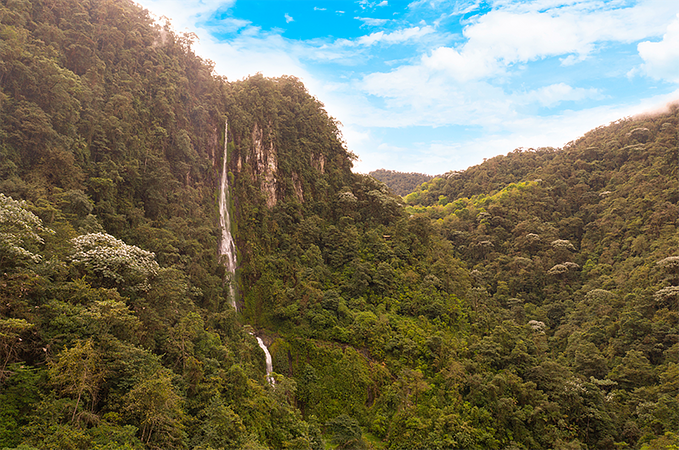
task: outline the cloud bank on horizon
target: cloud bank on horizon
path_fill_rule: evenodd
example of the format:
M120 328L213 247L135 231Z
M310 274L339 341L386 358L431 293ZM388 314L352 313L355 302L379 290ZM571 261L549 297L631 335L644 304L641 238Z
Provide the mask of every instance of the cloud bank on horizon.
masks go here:
M311 94L324 103L328 112L343 124L342 131L349 149L360 157L354 168L361 173L380 168L434 174L463 169L495 155L507 153L518 147L559 147L596 127L679 99L679 3L667 0L409 0L142 0L137 2L157 17L168 16L177 32L193 32L200 38L194 49L203 57L215 62L216 72L234 81L259 72L266 76L294 75L302 80Z

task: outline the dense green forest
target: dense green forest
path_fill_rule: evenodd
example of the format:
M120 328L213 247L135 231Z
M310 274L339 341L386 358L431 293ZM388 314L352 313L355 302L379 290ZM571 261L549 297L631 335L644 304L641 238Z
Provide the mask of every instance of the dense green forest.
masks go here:
M295 77L268 79L258 75L235 83L214 75L212 64L191 52L192 38L157 23L131 2L116 0L0 0L0 448L15 449L575 449L679 449L679 107L660 115L627 119L594 130L561 149L517 150L461 172L451 172L423 183L403 199L373 177L351 173L353 155L344 146L336 123ZM239 252L237 312L228 302L225 268L217 256L220 234L217 202L224 147L227 151L234 235ZM264 339L273 356L275 385L267 383L264 356L253 334Z
M434 178L433 176L414 172L407 173L391 170L379 169L368 173L369 175L385 184L396 194L400 196L404 196L412 192L421 184L429 181Z

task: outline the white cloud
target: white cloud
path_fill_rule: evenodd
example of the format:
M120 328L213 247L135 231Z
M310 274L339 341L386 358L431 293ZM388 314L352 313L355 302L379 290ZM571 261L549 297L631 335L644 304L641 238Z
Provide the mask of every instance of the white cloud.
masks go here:
M508 117L503 128L476 138L458 140L453 136L450 141L435 141L418 144L408 147L408 157L404 158L401 151L393 152L389 151L392 146L373 137L355 143L351 138L346 139L350 147L361 156L361 162L356 165L356 171L367 172L381 167L408 172L414 171L432 174L440 174L450 170L462 170L472 165L480 164L483 159L510 152L518 148L562 147L567 143L575 140L594 128L643 112L653 113L661 109L668 103L679 98L679 89L673 92L618 106L603 106L577 111L565 111L561 114L545 117L536 116ZM375 148L385 150L375 152Z
M352 40L348 39L338 39L332 42L326 42L322 40L301 42L288 42L284 51L295 55L300 61L317 61L330 62L348 67L355 66L363 64L371 58L371 48L379 46L391 46L414 42L418 43L426 36L434 36L435 31L432 27L427 26L423 27L415 27L398 30L390 33L381 31L362 36ZM384 61L384 64L399 63L403 61Z
M412 2L408 5L408 9L412 11L424 9L443 12L452 16L463 15L475 10L479 7L481 0L417 0Z
M367 36L362 36L356 41L360 45L369 46L381 43L390 45L393 44L399 44L411 40L419 39L420 38L435 31L432 27L428 26L422 27L414 27L400 30L388 33L381 31L373 33Z
M376 26L382 26L386 24L390 20L386 19L379 19L364 17L356 17L353 19L359 20L363 22L365 26L375 27Z
M284 16L287 24L294 21L294 18L287 13L286 12Z
M535 90L524 93L513 95L513 98L519 103L526 103L530 104L535 103L545 107L553 107L565 101L577 101L589 98L601 98L602 96L599 90L594 88L575 88L564 83L557 83L547 86L541 87Z
M208 38L202 38L200 44L201 49L200 54L216 63L215 71L233 81L258 73L268 77L275 77L292 74L307 81L312 78L295 55L280 51L281 46L280 37L272 36L264 38L254 37L241 39L232 43L218 42Z
M428 70L445 72L455 80L452 81L464 82L476 79L482 79L492 75L500 75L504 70L493 56L489 54L491 49L478 48L480 49L466 49L461 52L449 47L440 47L431 52L430 56L425 55L422 59L421 66Z
M327 9L328 8L314 7L314 11L326 11Z
M638 46L639 54L644 61L640 68L643 73L655 79L662 79L673 82L679 83L679 13L676 18L670 23L661 41L657 42L643 41Z
M583 24L583 18L569 13L561 12L550 13L546 12L531 12L520 14L504 11L492 11L464 30L464 35L468 40L462 50L462 54L485 52L487 58L492 59L494 63L506 66L518 62L526 62L543 57L573 53L584 56L592 51L596 33L592 29L592 24Z
M480 164L486 158L508 153L518 148L562 147L567 143L576 139L592 129L645 110L654 111L660 105L679 96L679 90L670 94L656 97L632 104L620 106L605 106L578 111L566 111L560 114L548 117L530 116L508 118L506 128L487 133L480 137L460 140L452 136L450 140L437 140L406 145L390 143L375 137L375 133L363 133L360 140L354 141L354 133L345 134L348 146L358 154L361 159L355 164L354 171L366 173L377 168L386 168L408 172L415 171L434 175L444 173L450 170L462 170L472 165Z
M356 87L368 95L383 99L383 106L375 106L352 114L351 120L382 126L402 126L406 125L439 126L468 123L495 129L506 129L506 123L521 115L525 106L552 108L566 101L576 102L588 99L604 99L600 89L586 87L573 87L561 81L540 87L529 84L526 90L512 92L506 81L511 77L531 70L525 66L534 60L562 56L562 65L584 61L597 51L599 46L610 41L628 43L645 36L660 35L667 29L667 5L657 1L643 2L631 7L616 9L598 2L573 1L569 2L546 0L519 4L511 2L477 18L464 29L465 42L456 47L440 46L412 63L400 65L391 71L366 74ZM673 51L666 50L677 38L671 29L654 53L649 51L648 64L655 62L658 74L662 68L668 76L679 59L653 57L649 55L679 55L679 45L675 45ZM363 42L383 37L375 33L362 38Z
M366 9L372 9L378 7L383 7L388 5L388 1L386 0L381 1L359 0L358 3L361 8L365 10Z
M497 8L484 15L474 17L462 32L466 42L456 47L439 47L423 57L421 64L431 69L446 72L459 83L471 80L505 76L515 65L555 56L562 56L562 65L571 65L587 59L605 42L629 43L650 36L659 35L667 24L665 13L671 12L676 13L677 7L670 2L654 1L640 3L634 7L614 8L601 2L564 1L544 1L520 3L510 2L496 2Z
M158 17L164 16L172 19L173 26L179 31L189 29L195 32L195 27L196 23L206 19L216 11L230 8L235 4L236 0L202 0L198 2L181 0L136 0L137 3L151 11Z

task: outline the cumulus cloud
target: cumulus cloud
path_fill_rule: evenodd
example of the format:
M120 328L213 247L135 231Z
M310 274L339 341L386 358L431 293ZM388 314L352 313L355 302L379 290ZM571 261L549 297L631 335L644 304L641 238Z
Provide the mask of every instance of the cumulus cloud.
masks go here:
M430 72L422 66L403 66L389 73L375 73L365 76L359 85L360 89L367 94L384 99L384 106L378 115L375 111L363 110L359 113L367 115L359 119L358 123L369 123L378 126L396 127L412 125L429 126L441 126L464 123L491 126L501 123L509 115L514 114L510 97L505 94L503 90L484 81L475 81L460 85L452 84L449 78L441 74Z
M663 12L676 10L676 6L657 1L645 2L630 8L608 7L600 2L574 1L538 1L518 4L514 2L494 2L495 9L484 15L475 16L463 31L464 43L454 47L444 46L431 50L428 55L423 55L418 65L424 68L426 72L441 72L450 77L452 82L458 82L503 77L518 69L525 63L561 55L561 63L565 66L576 64L587 59L605 42L631 42L659 32L663 23ZM472 2L465 7L470 10L476 5ZM393 76L399 78L403 71Z
M608 42L619 42L628 43L658 33L662 24L661 15L653 11L647 3L628 8L599 9L583 12L590 2L574 2L570 5L565 5L561 2L544 1L517 5L509 3L506 8L498 8L476 18L462 30L465 42L456 48L440 47L422 59L422 64L433 69L446 71L458 81L505 75L513 65L561 55L563 65L571 65L586 59L602 44Z
M544 0L522 3L501 0L494 3L494 9L473 19L463 30L463 41L457 46L441 46L430 51L409 64L403 64L388 72L378 72L365 75L356 85L366 94L384 99L385 111L373 118L374 123L389 123L399 127L405 123L434 126L467 123L502 128L509 118L521 116L521 109L527 106L552 108L569 101L600 100L605 98L599 88L575 87L563 82L513 91L507 81L527 71L526 64L551 57L561 57L561 65L576 64L595 55L601 46L611 42L631 43L645 36L659 35L668 30L662 42L639 47L646 51L648 70L654 69L657 75L670 76L678 61L674 55L679 55L679 21L667 30L667 16L663 17L668 4L653 0L628 7L592 1L562 1ZM382 36L373 34L362 38L365 43ZM674 42L674 50L668 50Z
M640 68L643 73L655 79L662 79L677 83L679 82L679 13L669 26L661 41L657 42L645 41L638 44L638 50L639 54L644 61Z
M294 21L294 18L287 13L286 12L284 16L287 24Z

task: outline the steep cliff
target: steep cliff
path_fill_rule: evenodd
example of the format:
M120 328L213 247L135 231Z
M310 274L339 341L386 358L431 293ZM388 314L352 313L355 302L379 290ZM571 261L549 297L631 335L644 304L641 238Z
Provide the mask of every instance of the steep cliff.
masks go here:
M246 80L230 84L226 112L234 124L232 133L234 146L230 167L236 177L243 175L256 184L262 194L261 200L269 209L281 201L294 198L300 203L317 200L326 200L331 191L346 183L351 183L351 154L344 148L337 126L324 110L321 103L309 95L300 81L292 77L269 79L257 75ZM326 161L332 164L332 170L326 171Z

